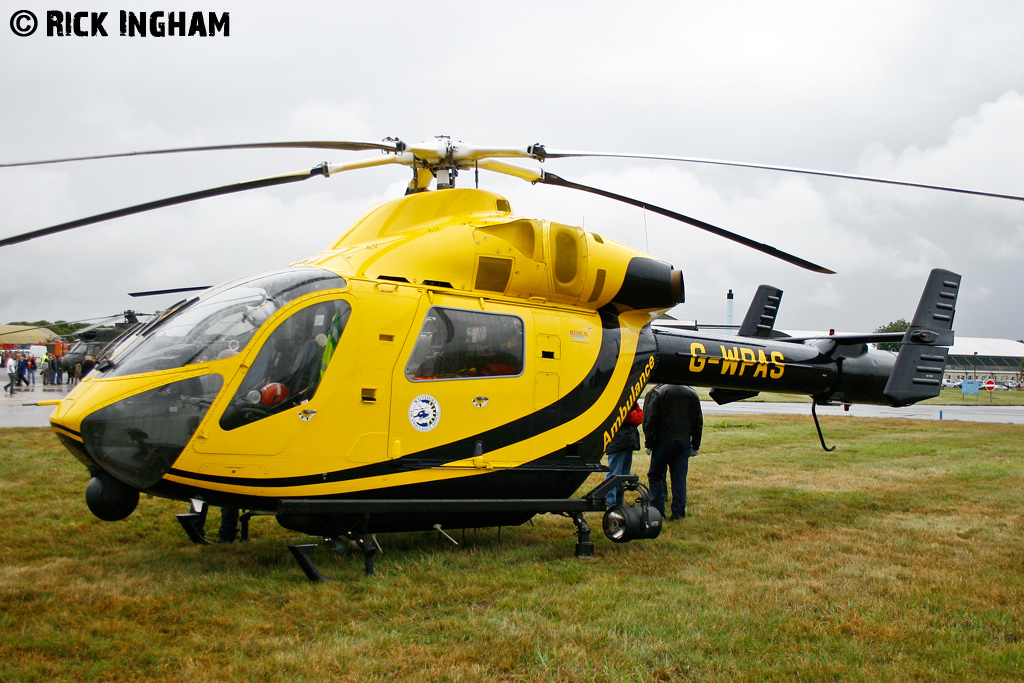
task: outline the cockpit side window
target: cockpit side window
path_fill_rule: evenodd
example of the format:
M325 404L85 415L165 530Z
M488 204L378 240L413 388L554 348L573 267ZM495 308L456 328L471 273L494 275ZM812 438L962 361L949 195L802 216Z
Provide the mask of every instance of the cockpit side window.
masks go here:
M220 420L221 427L225 430L235 429L305 403L313 398L330 363L350 315L351 306L342 299L315 303L299 310L280 323L264 343Z
M413 381L482 377L518 376L524 371L524 327L522 319L513 315L491 313L433 306L428 312L406 368L406 376Z

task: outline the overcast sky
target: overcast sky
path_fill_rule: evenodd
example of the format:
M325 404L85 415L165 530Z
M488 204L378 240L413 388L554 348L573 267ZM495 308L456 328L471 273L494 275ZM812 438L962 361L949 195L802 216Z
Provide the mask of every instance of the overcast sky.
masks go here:
M282 2L213 0L199 5L95 0L78 5L0 0L0 163L168 147L285 140L371 140L393 135L414 143L441 134L481 145L514 146L540 142L552 148L717 158L852 173L1024 196L1024 4L1015 0L959 2L531 2ZM726 291L735 290L737 322L759 283L785 290L778 328L866 331L912 314L929 270L938 266L964 275L955 327L960 336L1024 339L1024 203L771 172L655 162L587 159L547 161L545 169L572 180L659 204L830 267L837 275L817 275L666 219L589 195L482 173L481 186L502 193L520 215L574 224L645 250L683 270L688 299L672 315L705 323L724 323ZM131 299L127 292L216 283L285 265L318 252L366 207L402 194L409 170L394 166L197 202L0 249L0 321L89 318L166 307L178 297ZM312 150L208 153L0 169L0 238L179 193L359 158L358 154ZM120 37L117 11L178 10L230 13L230 37ZM45 9L106 11L106 37L46 37ZM15 36L9 18L29 6L45 24L31 37Z

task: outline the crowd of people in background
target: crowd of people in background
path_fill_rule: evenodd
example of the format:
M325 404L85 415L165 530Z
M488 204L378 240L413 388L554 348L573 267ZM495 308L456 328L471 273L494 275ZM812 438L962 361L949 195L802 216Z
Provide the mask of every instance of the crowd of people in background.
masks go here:
M18 390L25 390L36 385L38 376L44 386L75 385L87 371L81 363L76 363L73 370L65 371L61 356L55 353L48 353L39 359L34 355L26 351L9 351L3 353L2 366L7 372L9 381L4 387L4 392L11 396ZM87 357L86 362L92 360Z

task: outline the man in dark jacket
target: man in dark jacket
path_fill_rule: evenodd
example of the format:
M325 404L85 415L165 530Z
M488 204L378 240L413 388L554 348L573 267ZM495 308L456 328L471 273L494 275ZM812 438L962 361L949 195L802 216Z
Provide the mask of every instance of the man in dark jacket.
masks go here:
M645 398L643 424L647 448L652 451L648 476L651 490L651 503L664 517L667 492L667 474L671 476L672 499L670 520L677 520L685 517L688 458L698 454L702 438L703 418L699 399L695 391L687 386L662 384L650 391Z
M18 386L24 385L26 386L30 386L28 378L28 361L26 355L22 354L19 358L17 365L18 381Z

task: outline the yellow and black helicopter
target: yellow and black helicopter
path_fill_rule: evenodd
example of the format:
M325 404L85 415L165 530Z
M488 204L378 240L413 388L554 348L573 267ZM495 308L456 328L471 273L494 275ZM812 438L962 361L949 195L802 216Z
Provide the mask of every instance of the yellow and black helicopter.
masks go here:
M543 512L567 515L576 524L578 556L594 552L584 513L605 511L603 530L614 541L657 537L662 521L637 476L613 477L580 498L572 497L590 474L600 471L605 447L648 382L710 386L719 402L740 400L763 390L807 394L817 403L909 404L939 394L961 277L949 271L933 271L908 332L795 339L769 337L782 292L766 286L759 289L737 336L651 326L657 315L684 300L683 274L666 262L578 227L516 215L506 198L485 190L455 188L458 172L481 169L615 199L683 222L816 272L832 271L785 252L673 211L507 161L601 156L748 166L1020 199L1016 197L813 171L679 157L548 150L539 144L516 148L478 147L444 137L413 146L402 142L287 142L188 148L11 164L7 167L121 156L236 149L310 148L376 153L366 158L172 197L2 239L0 247L115 218L194 200L396 163L413 169L406 195L370 209L321 252L289 267L228 282L170 307L116 343L72 393L57 403L50 422L59 439L92 475L85 494L89 509L102 520L122 520L135 510L141 493L274 516L284 528L363 548L367 573L373 573L374 533L518 525ZM619 482L640 493L635 504L605 510L604 493ZM309 544L291 550L311 581L323 578L308 556ZM903 341L899 355L869 348L869 342ZM203 542L192 513L178 516L194 541Z

